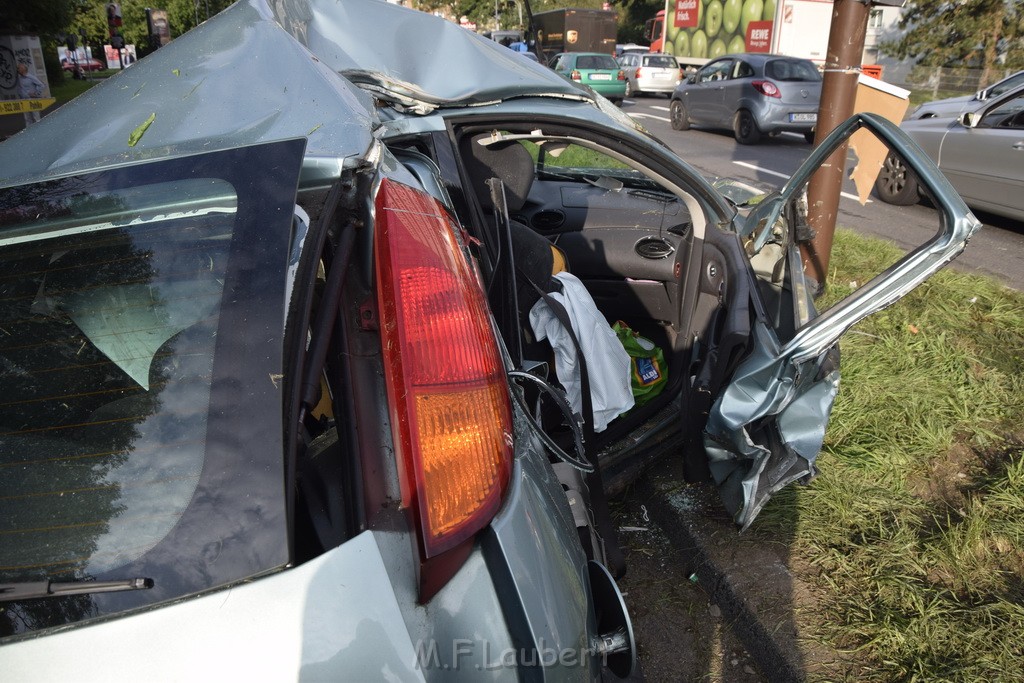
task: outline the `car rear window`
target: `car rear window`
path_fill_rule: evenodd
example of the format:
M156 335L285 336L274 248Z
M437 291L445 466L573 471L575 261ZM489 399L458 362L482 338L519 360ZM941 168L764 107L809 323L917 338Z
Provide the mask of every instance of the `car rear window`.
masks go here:
M582 55L577 58L576 69L598 70L602 69L609 70L614 70L618 69L618 65L610 55Z
M780 81L821 81L822 77L813 63L805 60L789 59L774 59L765 64L765 76Z
M678 63L673 57L667 56L649 56L643 58L643 65L651 67L669 68L678 69Z
M285 142L0 190L0 524L0 584L35 581L82 582L146 577L155 584L148 590L6 602L0 618L0 636L57 625L194 593L272 569L287 562L283 493L280 394L267 375L280 374L286 270L295 184L279 166ZM251 170L270 167L282 172L278 181ZM290 155L297 174L301 144Z

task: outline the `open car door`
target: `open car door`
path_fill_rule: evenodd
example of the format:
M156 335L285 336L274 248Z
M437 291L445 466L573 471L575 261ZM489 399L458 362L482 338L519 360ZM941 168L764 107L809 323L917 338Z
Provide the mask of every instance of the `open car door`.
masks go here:
M857 114L839 127L818 146L782 189L763 198L747 216L740 234L757 279L753 319L744 354L715 392L702 436L711 472L724 503L738 525L746 529L773 494L793 481L810 479L816 472L815 461L822 444L839 381L837 339L867 316L894 303L961 252L969 238L981 225L925 153L893 124L872 114ZM922 190L936 207L937 231L933 237L892 264L881 266L876 276L818 315L813 302L814 285L803 276L799 243L814 236L806 221L806 187L813 173L829 160L831 154L849 142L861 165L890 152L899 155L920 181ZM693 395L700 395L702 381L724 370L713 348L696 372Z

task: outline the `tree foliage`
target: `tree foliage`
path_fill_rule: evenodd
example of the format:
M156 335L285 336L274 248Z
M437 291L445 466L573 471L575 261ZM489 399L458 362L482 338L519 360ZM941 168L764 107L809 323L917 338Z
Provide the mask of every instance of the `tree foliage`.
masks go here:
M465 16L482 30L494 28L496 11L502 29L513 28L526 28L519 25L519 13L521 0L458 0L450 4L438 1L432 3L428 0L421 0L412 5L422 10L443 9L450 8L456 18ZM618 13L618 37L620 42L645 42L642 37L643 25L646 20L653 18L657 11L664 8L664 0L616 0L611 3L612 9ZM531 9L533 13L569 8L602 9L604 0L530 0ZM523 5L522 14L525 24L527 13Z
M62 32L74 15L75 0L4 0L0 5L0 31L6 31L30 33L41 35L52 35Z
M880 47L885 53L901 58L914 58L926 66L981 68L987 73L997 68L1018 68L1024 65L1024 0L909 0L899 25L906 32L899 39L885 43Z

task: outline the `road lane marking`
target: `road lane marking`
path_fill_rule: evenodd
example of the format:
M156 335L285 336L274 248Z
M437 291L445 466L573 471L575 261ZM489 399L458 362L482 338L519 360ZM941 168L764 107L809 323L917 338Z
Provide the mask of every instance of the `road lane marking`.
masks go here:
M649 118L659 120L667 123L671 122L669 118L655 115L651 114L637 113L631 113L630 116L636 118Z
M763 168L756 165L740 161L733 161L732 163L751 170L779 177L787 180L791 177L786 174ZM855 200L859 202L859 197L845 192L840 192L841 196L850 199ZM872 200L868 199L867 203L872 203Z
M652 105L652 109L668 112L670 111L669 107L660 106L656 105Z

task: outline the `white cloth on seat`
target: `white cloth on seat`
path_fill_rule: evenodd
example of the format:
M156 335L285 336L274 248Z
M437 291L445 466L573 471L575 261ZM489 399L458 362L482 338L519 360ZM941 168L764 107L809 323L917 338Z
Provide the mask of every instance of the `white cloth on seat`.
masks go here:
M634 401L631 386L631 363L628 355L612 329L597 308L592 298L580 280L570 273L563 272L553 276L562 285L562 291L549 294L565 308L580 345L588 370L594 417L594 432L603 431L611 420L633 407ZM555 369L559 380L564 387L573 410L580 413L582 406L582 394L580 368L576 360L576 350L570 336L542 297L531 309L529 317L532 328L538 340L548 339L555 352Z

